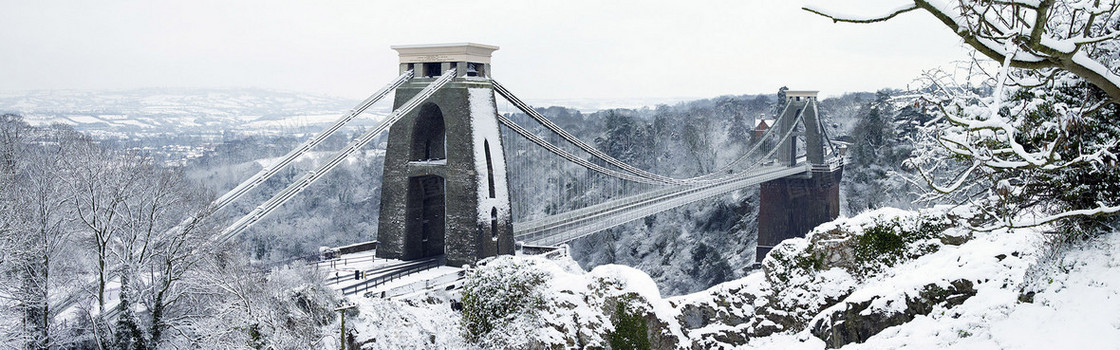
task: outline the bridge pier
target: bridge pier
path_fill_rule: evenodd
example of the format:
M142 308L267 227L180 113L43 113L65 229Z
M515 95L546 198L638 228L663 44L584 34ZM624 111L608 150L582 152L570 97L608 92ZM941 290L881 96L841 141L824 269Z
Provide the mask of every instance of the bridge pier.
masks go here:
M842 176L842 166L835 169L811 172L811 177L805 178L790 177L773 180L760 184L760 202L758 220L758 236L756 252L756 262L760 262L775 245L788 238L802 237L816 226L835 219L839 214L839 186Z
M493 87L488 76L490 55L497 47L475 44L393 46L400 54L402 71L412 69L418 77L396 90L394 109L404 104L445 71L455 67L456 77L426 100L419 108L401 118L390 130L386 148L378 236L377 257L410 260L443 255L447 265L458 266L472 264L485 257L513 253L514 246L505 161L499 130Z
M797 133L804 136L805 152L803 160L798 155L796 137L792 137L785 143L779 145L779 162L793 166L799 162L807 162L813 166L809 176L782 178L762 183L760 187L760 202L758 220L758 236L755 261L760 263L774 246L787 238L802 237L818 225L836 219L839 214L839 184L842 178L843 165L825 160L826 144L816 104L817 91L788 91L782 123L778 126L782 132L792 131L796 127L795 118L802 117L803 132Z

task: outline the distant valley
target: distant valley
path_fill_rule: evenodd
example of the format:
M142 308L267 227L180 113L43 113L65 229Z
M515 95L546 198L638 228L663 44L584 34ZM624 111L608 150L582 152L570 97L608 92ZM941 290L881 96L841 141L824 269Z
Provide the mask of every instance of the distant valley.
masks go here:
M0 112L21 114L29 124L42 125L57 123L66 124L97 137L132 137L167 133L204 135L231 132L254 134L287 134L302 132L305 128L331 122L357 104L357 100L260 89L152 89L129 90L43 90L0 94ZM357 125L371 125L388 112L389 104L384 102L369 111L356 121Z

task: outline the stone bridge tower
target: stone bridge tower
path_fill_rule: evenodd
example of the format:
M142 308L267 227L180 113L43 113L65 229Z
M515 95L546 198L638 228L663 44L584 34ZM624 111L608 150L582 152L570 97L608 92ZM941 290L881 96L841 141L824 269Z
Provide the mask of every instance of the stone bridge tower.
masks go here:
M384 163L377 257L409 260L444 255L446 265L458 266L472 264L484 257L513 253L514 247L507 176L493 89L490 79L491 53L499 47L472 43L392 46L399 54L401 72L413 69L416 77L396 90L394 109L405 103L447 70L456 68L457 76L427 100L392 126L389 133Z
M816 226L834 219L839 216L839 183L842 177L842 164L825 159L825 140L817 108L817 91L787 91L786 107L776 131L780 135L803 124L803 132L796 132L787 141L779 146L778 161L789 166L807 162L811 165L810 175L777 179L763 183L760 187L760 203L758 221L758 237L756 255L756 262L760 262L773 247L787 238L802 237ZM798 135L804 136L805 144L804 159L799 159L797 140ZM803 115L801 124L794 123L798 114Z

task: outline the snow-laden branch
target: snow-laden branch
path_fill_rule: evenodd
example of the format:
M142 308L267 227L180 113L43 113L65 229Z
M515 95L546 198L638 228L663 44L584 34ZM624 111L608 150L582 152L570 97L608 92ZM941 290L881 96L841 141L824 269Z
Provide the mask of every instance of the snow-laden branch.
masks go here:
M902 13L922 9L931 14L962 39L965 43L987 57L998 62L1008 61L1012 67L1030 69L1058 68L1069 71L1105 91L1113 103L1120 102L1120 77L1098 61L1088 56L1085 47L1118 39L1120 35L1111 25L1093 25L1098 18L1111 19L1117 9L1115 2L1086 7L1081 4L1058 3L1054 0L1021 1L937 0L913 0L884 14L873 16L855 16L806 5L803 10L831 19L835 22L860 23L870 23L886 21ZM1072 30L1064 31L1055 28L1072 27L1076 24L1083 25L1084 30L1076 31ZM1005 44L1010 39L1020 50L1007 51ZM1066 17L1056 16L1055 9L1060 9Z
M973 227L972 229L978 231L991 231L999 229L1013 229L1034 227L1048 224L1059 220L1076 217L1088 217L1112 215L1120 212L1120 206L1106 206L1099 202L1097 208L1089 209L1072 210L1035 219L1025 220L1014 219L1007 223L982 227Z
M1061 190L1067 186L1045 183L1068 171L1098 173L1115 166L1120 139L1097 140L1090 144L1080 141L1071 149L1071 138L1081 132L1076 128L1082 119L1090 118L1102 108L1109 108L1107 100L1077 104L1053 98L1052 94L1059 94L1060 80L1048 79L1046 83L1030 87L1011 82L1018 75L1027 75L1036 73L1010 70L1007 58L995 74L987 71L985 65L974 62L968 69L968 78L963 85L956 81L960 76L937 70L924 73L920 83L924 88L918 104L933 108L937 123L929 122L922 127L929 135L908 161L929 189L923 200L962 199L986 214L982 217L999 219L994 223L969 225L978 230L1031 227L1071 218L1120 214L1120 206L1105 197L1099 197L1097 207L1084 209L1076 203L1065 203L1059 213L1033 219L1021 213L1049 213L1037 206L1057 200L1044 193L1031 193L1040 189ZM1031 119L1051 114L1053 119ZM972 85L976 78L981 78L980 86ZM983 91L992 91L993 95L985 96ZM1017 49L1009 45L1007 53ZM1047 75L1053 72L1041 72L1037 75ZM1070 76L1067 71L1057 76Z
M846 14L842 14L811 6L804 6L802 9L831 19L835 22L860 23L870 23L886 21L900 14L918 9L915 4L907 4L898 7L885 14L870 16L859 16Z
M951 193L957 191L966 181L970 179L972 174L982 163L978 162L974 162L972 166L958 176L955 182L948 186L942 186L938 185L932 175L924 169L918 168L918 171L921 177L926 180L929 185L936 191L945 194Z

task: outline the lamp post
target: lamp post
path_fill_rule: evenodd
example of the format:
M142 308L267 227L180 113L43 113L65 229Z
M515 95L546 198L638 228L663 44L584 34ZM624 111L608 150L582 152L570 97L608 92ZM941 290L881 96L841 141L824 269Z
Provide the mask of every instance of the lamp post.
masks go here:
M340 336L340 350L346 350L346 337L345 314L345 310L354 308L358 305L354 304L349 304L347 305L343 305L335 309L335 310L340 312L340 323L341 327Z

